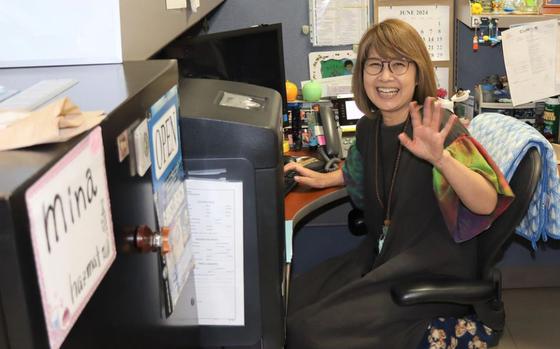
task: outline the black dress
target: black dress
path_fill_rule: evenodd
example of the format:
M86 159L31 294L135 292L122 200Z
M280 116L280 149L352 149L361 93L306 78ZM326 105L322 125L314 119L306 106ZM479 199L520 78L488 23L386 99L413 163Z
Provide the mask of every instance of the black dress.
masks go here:
M356 157L361 158L362 165L360 178L348 178L345 171L345 181L364 194L358 198L351 196L363 208L369 233L358 248L341 256L328 260L309 272L294 278L290 292L290 301L288 313L287 349L329 349L416 348L425 332L431 319L442 316L463 316L470 310L464 306L441 304L429 304L409 306L400 306L394 303L390 294L391 285L399 281L425 277L452 276L458 278L474 278L476 271L476 239L457 244L450 234L434 193L432 165L403 149L398 169L392 203L391 225L381 251L377 253L378 239L385 213L375 195L375 171L379 170L378 179L386 202L387 194L399 142L395 137L403 130L403 124L391 127L379 126L378 116L372 119L364 117L358 122L354 155L348 157L346 166L356 166ZM450 144L459 136L468 132L457 122L445 143ZM381 149L378 169L374 165L378 143ZM412 128L409 124L405 131L412 139ZM376 127L380 127L380 140L376 139Z

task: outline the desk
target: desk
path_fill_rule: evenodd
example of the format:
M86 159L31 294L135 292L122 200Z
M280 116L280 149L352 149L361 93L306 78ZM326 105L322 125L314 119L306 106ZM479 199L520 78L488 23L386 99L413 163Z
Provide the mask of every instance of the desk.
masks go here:
M305 217L315 211L329 204L348 196L347 192L344 186L326 188L324 189L315 189L303 186L298 184L285 198L284 202L285 220L285 234L286 250L285 263L291 263L293 252L293 234L295 226ZM294 151L286 154L292 156L313 156L314 154L308 151Z
M285 197L284 203L285 219L285 254L284 283L284 289L286 312L288 307L291 271L291 265L293 253L293 241L294 229L299 222L304 218L319 209L327 205L347 197L348 195L345 186L332 187L321 189L315 189L303 186L299 184ZM314 155L301 150L300 152L292 152L288 155L295 156Z
M298 184L298 186L287 195L284 200L285 206L285 221L291 221L294 226L298 224L300 220L316 210L328 204L344 198L348 196L346 188L342 186L338 187L333 187L322 189L314 189L304 187Z
M321 208L329 204L348 196L346 188L342 186L338 187L333 187L322 189L315 189L302 186L298 184L285 198L284 202L285 218L285 256L284 281L284 289L286 312L288 307L291 271L291 265L293 253L293 241L294 229L299 222L308 215Z
M344 186L321 189L315 189L302 186L298 184L285 198L284 202L285 206L285 220L292 222L294 226L303 218L314 211L337 200L347 197L348 195ZM294 157L303 156L315 156L316 154L309 151L302 150L304 151L292 151L286 154Z

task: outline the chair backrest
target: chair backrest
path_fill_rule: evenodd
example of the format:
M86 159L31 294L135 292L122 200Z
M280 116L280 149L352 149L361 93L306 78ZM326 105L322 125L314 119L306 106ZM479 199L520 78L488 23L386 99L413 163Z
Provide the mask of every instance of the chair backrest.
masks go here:
M510 185L515 195L514 199L506 211L495 220L489 229L478 236L478 253L479 277L482 279L488 279L491 271L503 253L503 247L513 234L526 213L541 176L541 158L537 148L530 148L527 152L515 171L510 181ZM355 235L364 235L367 231L363 214L361 210L355 208L348 213L348 225L351 233Z
M537 148L530 148L516 169L510 181L510 185L515 195L514 199L506 211L495 220L489 229L478 236L478 264L481 278L488 278L491 271L503 254L504 246L514 233L516 228L524 217L528 209L529 205L541 176L541 158Z

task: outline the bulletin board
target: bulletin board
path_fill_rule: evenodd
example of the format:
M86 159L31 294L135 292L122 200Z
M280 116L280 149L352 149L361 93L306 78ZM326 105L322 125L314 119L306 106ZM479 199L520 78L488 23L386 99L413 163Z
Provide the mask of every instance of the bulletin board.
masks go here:
M431 1L427 0L379 0L374 2L374 23L378 23L384 19L393 18L401 19L409 23L417 30L424 40L436 69L436 74L438 86L447 89L447 94L446 98L450 98L453 94L454 86L454 58L455 48L454 43L455 39L454 28L454 0L435 0Z

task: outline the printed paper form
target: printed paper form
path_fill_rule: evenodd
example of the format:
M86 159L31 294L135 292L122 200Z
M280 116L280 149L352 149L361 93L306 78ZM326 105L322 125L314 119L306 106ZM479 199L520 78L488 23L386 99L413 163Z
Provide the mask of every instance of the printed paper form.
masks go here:
M313 45L320 46L332 46L358 43L361 37L369 25L369 0L310 0L310 14L313 30L311 38Z
M558 28L557 19L533 23L512 28L502 33L504 59L513 106L560 94L557 73L558 61Z
M190 216L191 235L195 264L193 275L195 294L189 295L189 305L192 309L188 313L190 317L186 320L190 323L202 325L244 325L244 276L243 253L243 183L211 180L186 180L188 208Z

